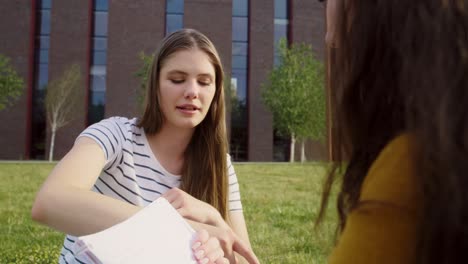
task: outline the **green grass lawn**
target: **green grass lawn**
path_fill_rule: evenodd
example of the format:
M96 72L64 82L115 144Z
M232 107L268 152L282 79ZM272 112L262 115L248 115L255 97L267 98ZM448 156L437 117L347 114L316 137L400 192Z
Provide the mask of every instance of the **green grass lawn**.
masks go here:
M240 184L245 216L248 226L251 242L256 253L262 263L326 263L326 258L331 246L336 218L334 210L330 209L325 222L319 230L314 231L313 222L318 211L322 182L325 171L323 166L315 164L235 164ZM63 234L32 222L30 216L30 210L35 194L43 181L53 167L49 164L25 163L20 164L0 163L0 263L47 263L56 262L63 239Z

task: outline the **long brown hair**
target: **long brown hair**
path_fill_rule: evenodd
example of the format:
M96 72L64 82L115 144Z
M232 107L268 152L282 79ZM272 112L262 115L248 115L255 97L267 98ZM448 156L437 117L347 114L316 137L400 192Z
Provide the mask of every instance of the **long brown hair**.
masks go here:
M226 133L223 77L223 69L218 53L210 40L200 32L193 29L183 29L172 33L163 39L154 57L150 72L144 113L137 126L143 127L147 134L157 133L161 128L164 122L164 117L160 108L159 95L159 78L161 69L170 55L180 50L199 49L207 54L215 70L215 79L216 91L209 110L204 120L197 126L185 153L185 159L182 174L181 189L187 192L194 197L210 204L218 210L225 220L227 217L227 147L227 138Z
M413 134L415 175L423 196L422 216L419 225L419 243L415 246L417 263L468 263L468 202L468 24L468 0L415 0L407 1L385 0L350 0L340 2L337 24L336 48L330 62L331 66L333 123L338 130L336 139L337 149L341 149L336 164L343 164L343 157L347 157L347 165L342 175L336 165L328 177L325 185L318 222L323 218L333 183L340 180L341 184L338 197L339 233L345 226L348 213L357 205L363 181L372 163L391 139L404 132Z

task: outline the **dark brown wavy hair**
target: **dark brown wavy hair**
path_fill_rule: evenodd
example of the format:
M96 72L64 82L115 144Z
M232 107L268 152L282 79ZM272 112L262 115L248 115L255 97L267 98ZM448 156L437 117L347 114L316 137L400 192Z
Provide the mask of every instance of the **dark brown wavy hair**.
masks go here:
M468 0L354 0L338 1L336 48L332 50L330 80L331 80L333 125L336 129L336 149L340 149L336 164L346 164L343 174L335 164L325 183L318 223L323 219L333 182L340 182L337 206L339 217L338 233L343 231L348 213L357 205L363 181L372 163L391 139L404 132L411 132L415 147L414 158L417 179L423 195L422 217L419 223L419 243L415 246L417 263L468 263Z
M182 173L181 189L198 199L209 203L219 211L223 218L227 219L227 152L228 147L225 120L225 109L223 81L224 77L221 61L217 51L211 41L199 31L192 29L181 29L169 35L164 38L155 54L151 68L149 72L148 87L143 117L139 121L138 126L143 127L147 134L157 134L164 122L164 117L160 107L160 97L159 78L161 69L168 58L174 53L182 50L199 49L207 54L215 70L215 79L216 91L209 110L204 120L197 126L185 153L185 160Z

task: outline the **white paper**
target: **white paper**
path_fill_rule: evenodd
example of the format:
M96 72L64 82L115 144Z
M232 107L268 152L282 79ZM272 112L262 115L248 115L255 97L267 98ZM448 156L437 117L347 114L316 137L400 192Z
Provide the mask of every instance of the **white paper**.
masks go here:
M123 222L97 233L85 236L79 237L75 245L75 250L76 256L81 260L85 260L89 263L131 264L138 263L153 263L196 264L191 247L195 232L191 227L173 207L169 204L167 200L161 197L141 210L135 215Z

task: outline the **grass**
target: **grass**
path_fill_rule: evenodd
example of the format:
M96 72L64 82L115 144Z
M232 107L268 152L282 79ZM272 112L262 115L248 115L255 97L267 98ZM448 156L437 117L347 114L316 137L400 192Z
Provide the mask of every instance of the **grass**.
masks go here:
M313 224L319 205L322 181L325 173L323 166L315 164L247 164L235 165L240 184L245 216L249 231L251 242L256 253L262 263L326 263L326 257L330 249L336 217L331 208L324 223L319 230L314 231ZM30 210L35 195L41 184L54 165L43 163L0 163L0 248L0 263L45 263L56 262L63 240L63 234L30 221Z

